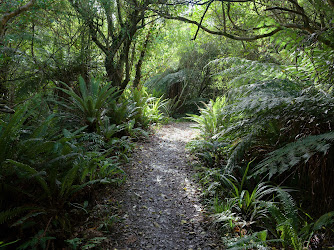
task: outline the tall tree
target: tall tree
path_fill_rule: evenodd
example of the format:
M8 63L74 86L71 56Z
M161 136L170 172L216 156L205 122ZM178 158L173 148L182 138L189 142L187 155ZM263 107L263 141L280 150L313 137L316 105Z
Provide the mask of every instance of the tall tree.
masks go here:
M138 31L144 27L149 21L147 10L151 0L118 0L114 1L104 0L86 0L82 1L76 0L68 0L76 10L85 22L89 30L93 41L104 54L105 55L104 64L108 79L114 86L118 86L122 90L124 90L130 80L131 73L130 56L131 45Z

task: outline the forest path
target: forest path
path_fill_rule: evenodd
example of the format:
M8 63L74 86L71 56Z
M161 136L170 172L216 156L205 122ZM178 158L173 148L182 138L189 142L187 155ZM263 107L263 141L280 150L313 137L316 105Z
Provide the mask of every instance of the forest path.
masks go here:
M120 197L124 212L125 212L123 226L120 230L121 236L117 238L114 247L118 249L218 249L213 234L204 229L206 224L204 218L203 209L199 201L200 192L198 187L192 180L193 172L189 164L189 156L184 147L196 134L195 129L191 127L192 123L174 123L164 125L146 142L139 143L131 164L127 170L128 178L126 186Z

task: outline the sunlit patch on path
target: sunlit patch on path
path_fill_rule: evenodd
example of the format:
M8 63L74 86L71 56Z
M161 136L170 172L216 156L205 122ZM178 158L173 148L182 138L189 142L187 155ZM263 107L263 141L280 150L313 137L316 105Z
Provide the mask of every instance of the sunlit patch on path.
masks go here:
M187 161L187 153L184 145L196 136L196 131L192 128L190 123L176 123L164 126L146 143L140 144L134 155L132 164L127 171L129 176L126 189L121 199L125 213L122 232L122 236L116 242L114 248L125 249L219 249L212 239L212 235L204 229L203 212L203 208L199 201L200 192L192 180L190 167Z

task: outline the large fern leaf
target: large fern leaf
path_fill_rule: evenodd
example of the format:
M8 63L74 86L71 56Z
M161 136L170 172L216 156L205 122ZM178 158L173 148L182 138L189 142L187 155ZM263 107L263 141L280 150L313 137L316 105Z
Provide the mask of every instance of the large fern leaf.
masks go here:
M283 147L276 150L272 152L261 162L255 167L254 171L255 171L254 175L256 175L268 172L270 178L278 174L281 174L289 170L294 166L303 161L306 162L316 153L326 153L329 149L334 140L334 132L330 132L325 134L317 135L312 135L294 142L288 144Z

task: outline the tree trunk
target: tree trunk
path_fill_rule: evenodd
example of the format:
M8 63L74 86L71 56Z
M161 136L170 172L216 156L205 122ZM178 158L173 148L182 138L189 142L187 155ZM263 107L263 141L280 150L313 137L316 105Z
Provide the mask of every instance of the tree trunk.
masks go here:
M112 84L113 86L120 87L122 83L123 73L123 69L119 67L119 64L115 63L113 59L113 56L109 55L106 55L105 62L105 68L107 75L108 79Z
M146 36L145 41L143 47L141 51L140 57L137 64L136 65L136 73L135 78L133 84L133 86L137 88L140 82L141 78L141 70L145 55L147 51L148 43L149 45L151 38L150 40L152 30L150 28Z

